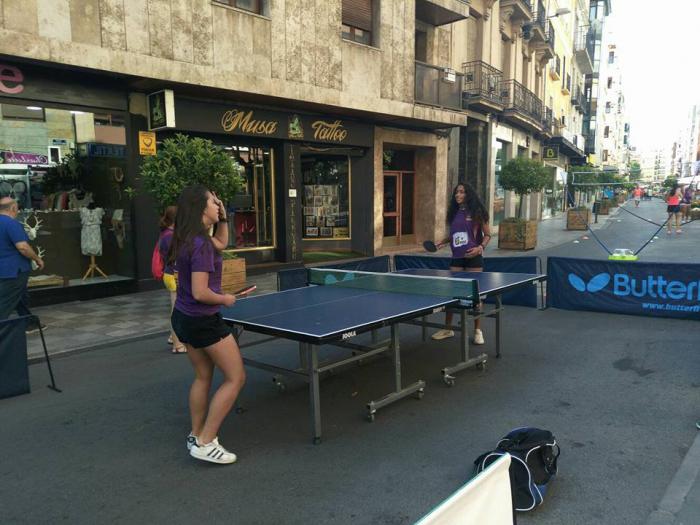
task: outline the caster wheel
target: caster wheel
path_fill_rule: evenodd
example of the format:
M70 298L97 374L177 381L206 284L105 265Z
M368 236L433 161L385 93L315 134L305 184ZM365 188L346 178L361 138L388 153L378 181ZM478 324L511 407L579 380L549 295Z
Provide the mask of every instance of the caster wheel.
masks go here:
M375 420L375 414L374 412L370 412L367 416L368 421L370 422L374 422Z
M454 386L455 382L455 377L448 374L446 374L443 376L443 380L447 386L452 387Z
M424 396L424 390L422 389L417 391L416 391L415 395L416 399L421 400Z
M273 378L273 382L277 388L278 392L282 393L286 391L286 384L280 380L276 378Z
M484 362L477 363L476 368L482 371L484 371L487 369L487 365L486 361L482 361Z
M315 445L319 445L321 442L321 437L314 437L313 440L313 444Z

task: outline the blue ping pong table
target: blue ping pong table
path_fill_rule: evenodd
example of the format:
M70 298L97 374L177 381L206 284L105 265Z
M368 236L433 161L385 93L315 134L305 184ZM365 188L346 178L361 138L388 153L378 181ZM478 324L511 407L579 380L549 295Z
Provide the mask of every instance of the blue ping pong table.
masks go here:
M399 334L399 324L423 318L422 324L433 326L424 320L429 315L453 307L465 312L473 308L482 299L542 280L544 275L487 273L455 273L432 270L406 270L394 273L379 273L332 270L308 269L310 286L242 299L232 307L222 309L222 316L227 323L243 330L299 342L299 368L290 369L244 357L247 365L278 373L304 378L309 384L313 443L321 443L321 421L319 383L321 374L386 352L392 357L394 382L393 390L381 398L367 402L368 418L372 421L378 409L411 395L422 398L426 381L419 380L407 386L402 385ZM318 348L326 343L352 350L352 355L327 363L319 363ZM380 342L374 337L376 329L390 326L390 338ZM370 344L357 344L351 340L358 335L371 331L373 336ZM466 329L461 329L463 354ZM466 314L462 312L462 327L466 327ZM269 341L265 339L242 347Z

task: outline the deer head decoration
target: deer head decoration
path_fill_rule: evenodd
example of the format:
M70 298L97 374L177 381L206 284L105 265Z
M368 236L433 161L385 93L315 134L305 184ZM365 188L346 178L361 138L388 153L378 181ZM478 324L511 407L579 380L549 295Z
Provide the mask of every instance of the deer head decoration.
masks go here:
M38 232L41 226L42 222L35 214L25 219L22 220L21 223L30 240L34 240L37 238ZM30 227L29 221L32 217L34 220L34 225Z
M37 249L36 251L39 258L43 259L45 254L45 250L37 245ZM32 261L31 264L33 270L35 271L39 268L35 261Z

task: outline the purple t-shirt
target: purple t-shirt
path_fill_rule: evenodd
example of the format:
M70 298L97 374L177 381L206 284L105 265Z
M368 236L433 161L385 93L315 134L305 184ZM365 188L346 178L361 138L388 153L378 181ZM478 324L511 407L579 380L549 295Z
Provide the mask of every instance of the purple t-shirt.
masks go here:
M186 315L195 316L203 316L212 315L220 311L220 305L210 305L198 302L192 295L192 272L209 272L209 281L208 286L213 292L221 294L222 266L222 256L214 247L210 240L198 235L193 239L191 250L187 249L181 250L176 260L176 265L178 272L178 282L175 308Z
M467 252L473 248L477 247L481 242L477 239L480 235L481 230L480 225L474 223L472 219L471 214L468 209L459 209L455 215L450 225L450 238L452 254L452 258L464 258Z

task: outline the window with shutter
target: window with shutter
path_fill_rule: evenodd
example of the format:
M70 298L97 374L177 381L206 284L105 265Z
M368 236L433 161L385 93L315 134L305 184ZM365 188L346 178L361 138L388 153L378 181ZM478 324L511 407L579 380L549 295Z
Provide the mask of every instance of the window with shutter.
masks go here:
M343 38L365 44L372 45L373 17L373 0L343 0L342 5L342 20Z

